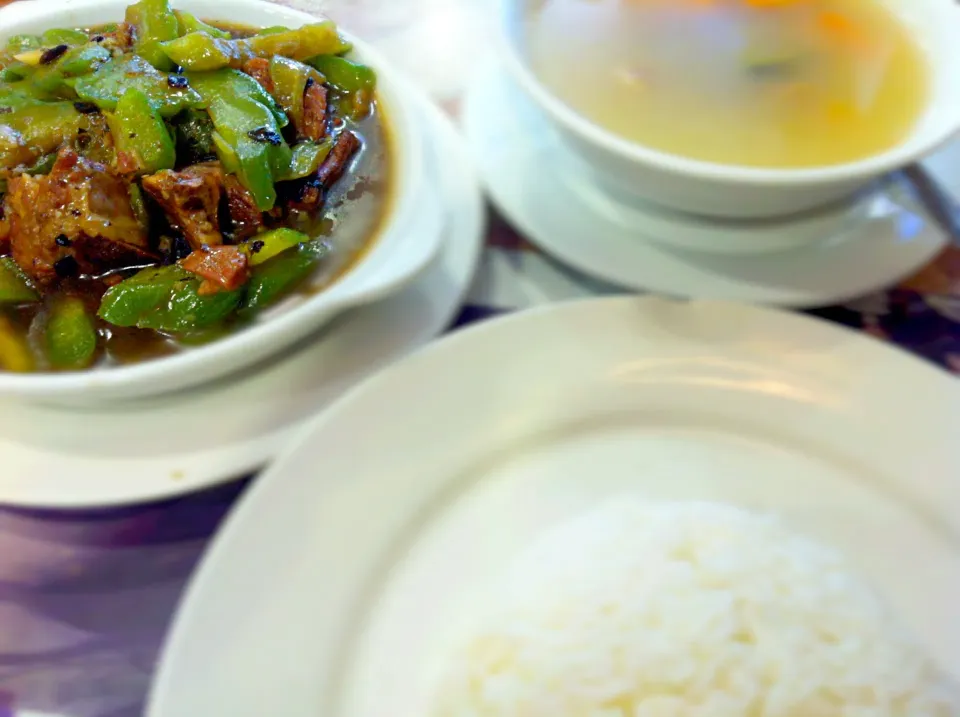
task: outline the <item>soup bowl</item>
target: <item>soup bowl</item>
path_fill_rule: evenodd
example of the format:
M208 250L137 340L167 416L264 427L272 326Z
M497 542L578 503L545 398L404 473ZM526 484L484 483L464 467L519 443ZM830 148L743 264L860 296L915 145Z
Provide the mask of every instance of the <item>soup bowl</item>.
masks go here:
M582 116L545 87L529 64L525 49L525 20L544 0L500 0L499 35L501 54L509 74L602 189L616 199L629 203L654 203L673 210L700 215L738 219L777 218L818 208L850 197L881 176L920 159L960 131L960 13L960 6L953 0L883 0L905 24L915 42L921 47L928 65L930 91L927 105L909 135L893 148L859 161L813 168L768 169L704 162L658 151L620 137Z
M312 295L308 292L272 309L249 326L202 346L187 349L170 356L127 365L110 365L72 372L20 374L0 371L0 395L76 407L168 394L232 374L278 354L311 335L344 310L381 299L415 279L437 254L441 243L443 213L428 187L426 136L420 124L418 89L396 74L380 56L361 41L340 32L354 47L351 56L376 70L378 81L377 99L387 119L391 194L377 234L358 262L331 285ZM37 34L54 27L89 27L122 20L130 0L23 0L0 10L0 43L17 34ZM317 21L317 17L262 0L232 0L228 5L216 0L176 0L171 5L202 18L255 27L286 26L293 28Z

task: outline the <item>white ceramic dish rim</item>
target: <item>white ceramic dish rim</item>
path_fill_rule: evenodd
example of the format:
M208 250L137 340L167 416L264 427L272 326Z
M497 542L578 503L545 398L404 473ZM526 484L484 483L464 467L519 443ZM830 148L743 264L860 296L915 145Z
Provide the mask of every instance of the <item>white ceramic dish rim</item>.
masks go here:
M674 174L707 180L716 180L731 184L778 186L808 185L878 176L905 166L934 150L960 134L960 90L955 91L951 102L954 119L938 132L932 132L922 141L917 141L916 130L894 148L866 159L832 166L797 169L765 169L700 161L652 149L625 139L591 122L544 87L527 64L513 36L516 32L518 5L526 0L497 0L499 15L497 43L507 68L523 89L552 119L566 131L586 142L627 160ZM951 4L951 0L922 0L931 3L942 3L944 15L955 14L953 20L960 33L960 5ZM946 103L950 98L934 97L926 111L935 103ZM931 65L931 76L948 71Z
M134 387L159 384L174 375L187 375L198 367L236 363L231 359L264 344L276 345L278 350L290 343L286 336L303 333L297 330L306 323L313 327L346 309L380 299L408 282L435 257L441 246L439 235L405 273L378 278L362 271L374 255L390 251L391 244L404 237L416 215L425 184L425 140L415 120L416 108L403 99L402 81L390 67L389 62L369 46L341 29L342 35L355 45L354 52L378 71L379 94L385 106L391 129L392 169L395 189L389 214L384 220L373 247L364 258L335 284L288 311L205 346L168 357L126 366L51 374L13 374L0 371L0 393L20 397L69 401L73 396L85 403L96 403L102 391L110 401L129 387L132 398L160 394L163 390L143 390ZM117 21L132 0L62 0L55 3L44 0L21 0L0 9L0 39L11 35L10 26L44 21L53 28L64 13L103 11L103 22ZM252 15L294 27L318 20L318 16L262 0L232 0L228 9L232 21L243 22ZM188 10L218 5L208 0L184 0L173 3ZM203 383L204 380L175 384L175 388ZM216 376L226 374L229 369L216 372Z
M496 345L499 332L562 312L572 326L601 321L608 306L620 325L627 310L662 320L671 316L696 335L676 334L661 355L637 355L639 375L648 370L655 376L666 357L682 363L678 372L662 366L668 383L711 385L709 372L716 371L718 381L760 376L758 384L747 384L746 393L776 395L811 406L823 404L819 390L837 392L826 405L847 415L866 410L885 416L890 406L935 401L931 414L940 455L949 455L949 418L958 416L954 400L959 394L949 375L900 350L821 319L739 303L706 301L682 302L656 297L610 297L553 304L475 326L435 343L353 389L303 431L297 439L245 495L243 501L229 517L191 579L167 636L146 709L148 717L173 717L174 695L185 676L197 685L197 674L177 665L178 658L196 644L217 645L223 635L202 634L197 623L212 607L205 594L239 590L255 568L247 554L237 555L233 543L250 544L248 537L270 497L280 493L313 503L298 480L307 446L316 446L323 436L338 435L338 425L351 425L399 375L408 378L426 371L432 374L442 367L444 354L458 354L462 345ZM368 480L362 483L330 481L330 475L316 477L330 489L325 505L334 507L358 542L327 594L337 604L336 615L324 623L328 665L342 659L347 629L340 608L355 605L359 594L370 589L372 570L383 570L384 543L409 534L411 515L422 513L436 498L436 485L419 484L405 488L406 483L386 477L387 497ZM956 493L956 482L907 481L892 488L909 490L916 503L953 526L960 525L945 507ZM304 705L293 714L312 714L317 707L318 682L330 674L315 663L290 678ZM358 535L350 510L360 502L367 508L378 500L391 507L388 520L375 521ZM857 369L868 357L911 378L916 389L904 390L905 382L888 383L884 371ZM298 624L279 638L293 648L316 643L315 631ZM523 410L517 418L489 428L491 441L523 429ZM330 566L345 553L337 543L321 556L308 555L313 566ZM725 325L745 343L727 350L722 333L712 330L716 319L725 319ZM700 333L708 343L715 336L720 347L715 362L704 358ZM256 627L245 626L236 649L242 651L256 640ZM450 450L429 453L428 463L449 467ZM913 441L925 436L925 420L906 431ZM779 347L787 361L771 372L769 360ZM803 386L794 395L780 379L796 376ZM253 562L277 554L261 542ZM757 332L773 328L769 341L756 341ZM227 663L238 668L249 662L241 658ZM235 715L261 714L253 709L235 711ZM390 503L390 495L403 495L400 504ZM647 346L655 345L655 335L644 338ZM258 679L270 681L270 674L257 673ZM947 466L937 466L940 475L947 475ZM621 380L629 381L629 362ZM929 465L930 455L925 457L917 467ZM270 589L284 591L287 586L274 584ZM350 465L336 457L332 465ZM330 670L338 679L343 677L341 670ZM861 441L862 451L873 451ZM839 370L831 359L844 364ZM296 564L297 554L287 555Z

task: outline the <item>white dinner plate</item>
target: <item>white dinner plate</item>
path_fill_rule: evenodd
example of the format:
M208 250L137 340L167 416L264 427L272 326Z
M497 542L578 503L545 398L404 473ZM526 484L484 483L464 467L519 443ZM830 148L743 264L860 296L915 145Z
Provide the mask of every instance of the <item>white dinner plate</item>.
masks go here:
M734 304L620 297L557 305L510 316L455 334L365 382L320 417L250 490L206 555L175 620L148 707L148 716L422 717L448 642L470 618L502 567L542 531L621 492L653 498L718 500L779 513L801 530L839 546L885 594L943 665L960 674L960 623L955 619L960 583L960 384L944 372L871 339L807 317Z
M255 369L248 377L234 377L210 388L99 410L74 410L0 401L0 504L37 507L80 508L147 502L197 490L243 476L264 466L295 436L307 419L356 382L436 337L450 324L467 291L477 265L485 232L486 208L463 143L450 121L424 100L425 121L431 124L436 145L432 189L443 202L447 217L443 252L423 276L403 291L380 302L345 314L286 359Z
M652 291L683 297L740 301L797 307L823 306L858 297L891 285L928 263L947 243L947 235L913 194L904 178L895 176L855 202L793 221L759 221L707 220L668 212L644 211L622 204L599 189L494 58L484 64L469 88L463 115L465 133L487 191L503 214L544 251L586 275L637 291ZM707 246L731 248L731 252L702 251ZM744 253L751 245L757 253Z

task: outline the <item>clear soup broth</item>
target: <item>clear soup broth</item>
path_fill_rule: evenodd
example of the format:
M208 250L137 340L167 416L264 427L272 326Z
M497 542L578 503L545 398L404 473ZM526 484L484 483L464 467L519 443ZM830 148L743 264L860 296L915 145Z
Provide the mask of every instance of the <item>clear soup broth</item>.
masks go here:
M925 109L930 75L924 53L901 20L877 0L543 0L529 16L526 35L529 59L536 74L554 94L591 121L627 139L657 150L709 162L770 168L813 167L855 161L884 151L903 141Z

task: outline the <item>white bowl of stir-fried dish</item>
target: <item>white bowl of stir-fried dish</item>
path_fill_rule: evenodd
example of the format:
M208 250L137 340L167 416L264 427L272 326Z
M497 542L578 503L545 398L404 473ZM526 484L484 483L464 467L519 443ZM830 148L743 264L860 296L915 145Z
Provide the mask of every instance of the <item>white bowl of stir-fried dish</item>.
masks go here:
M143 397L184 389L247 367L304 339L342 310L386 296L414 278L439 250L441 213L426 191L425 143L409 88L367 47L340 32L333 22L259 0L139 0L69 0L16 3L0 11L0 187L3 191L0 254L0 394L73 404Z
M587 0L501 0L502 55L512 77L582 163L575 167L625 204L640 200L685 212L738 219L780 217L848 198L887 172L899 169L929 153L960 130L960 8L954 0L650 0L602 4Z

